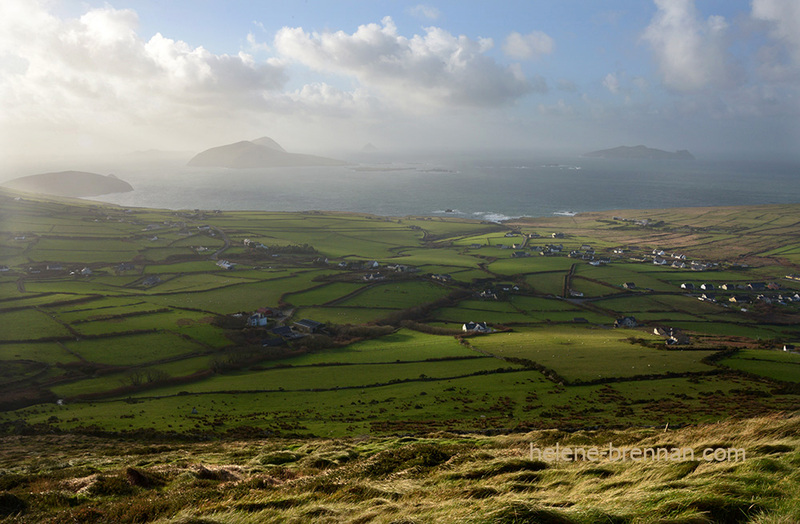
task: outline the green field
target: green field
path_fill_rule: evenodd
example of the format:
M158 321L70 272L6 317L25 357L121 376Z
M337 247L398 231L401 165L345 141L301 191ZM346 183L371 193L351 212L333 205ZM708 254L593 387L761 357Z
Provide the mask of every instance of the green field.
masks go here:
M730 358L724 359L720 363L731 368L782 381L791 382L800 382L800 354L771 351L745 350L738 353Z
M610 377L626 377L640 375L657 375L661 374L710 371L712 367L701 362L703 358L712 355L714 351L657 350L633 344L625 338L629 333L617 330L612 331L593 329L565 329L532 330L510 333L499 333L470 339L470 343L477 349L501 357L521 358L535 362L555 371L569 381L588 381ZM654 341L661 340L645 333L635 332L635 336Z
M680 283L777 281L800 268L791 265L800 236L793 223L798 206L774 206L768 212L782 233L765 237L757 215L744 210L740 224L727 210L647 211L661 225L643 228L615 223L608 213L520 220L512 225L447 218L391 218L341 213L181 212L15 198L1 189L0 258L9 271L0 272L0 383L0 429L6 432L139 432L209 438L251 431L273 435L336 436L645 425L678 424L798 410L800 404L791 384L798 382L793 355L764 350L800 338L800 305L753 304L746 307L706 303L678 287ZM505 237L511 229L538 233L567 232L565 240L529 239L528 246L562 243L566 252L587 243L613 263L597 267L563 255L511 258L512 250L495 247L523 242L523 236ZM629 262L630 255L646 256L657 246L719 264L703 274ZM692 334L692 345L666 349L664 338L651 334L655 326L679 327ZM461 325L470 320L509 330L462 338ZM261 307L274 310L266 326L246 326L247 318ZM508 283L518 287L495 300L478 298L481 292ZM614 319L634 315L643 326L633 329L611 329ZM294 324L303 318L321 322L320 330L310 336ZM413 266L417 271L396 273L385 268L390 264ZM707 229L687 236L686 222L695 221ZM566 281L584 296L563 297ZM728 256L748 256L748 266L734 265ZM231 271L215 265L220 258L237 264ZM616 246L628 246L629 253L620 257L610 252ZM245 247L244 239L265 244L267 249ZM292 327L282 340L269 330ZM364 280L365 275L381 271L384 280ZM435 281L430 274L450 274L453 280ZM49 272L45 265L58 263L64 269ZM90 276L68 274L91 267ZM635 290L622 289L622 282L635 282ZM378 261L378 269L366 269L366 261ZM211 225L214 235L197 227Z

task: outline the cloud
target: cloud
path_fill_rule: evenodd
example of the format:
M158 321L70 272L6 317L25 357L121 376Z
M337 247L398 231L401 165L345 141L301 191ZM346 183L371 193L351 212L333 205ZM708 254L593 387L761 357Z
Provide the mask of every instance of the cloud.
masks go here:
M518 59L534 59L544 55L551 54L555 46L554 40L544 32L535 31L525 35L515 32L508 35L504 44L503 49L506 55Z
M711 16L706 21L701 20L692 0L654 0L658 10L651 22L644 32L643 39L649 43L654 53L664 85L673 90L683 92L697 91L711 87L725 87L732 83L734 76L730 58L726 50L726 36L728 24L722 16Z
M537 108L542 115L553 116L574 116L576 112L574 107L566 103L563 99L559 99L556 104L549 105L543 104L539 104Z
M135 110L140 113L149 106L160 105L167 100L183 99L204 100L209 109L222 105L228 106L230 101L281 88L286 80L284 68L278 61L257 63L248 54L229 55L212 53L202 47L193 47L157 34L145 42L136 33L138 19L134 11L107 7L88 11L78 19L61 20L40 9L6 11L3 15L14 14L16 18L5 18L0 29L4 36L0 43L0 50L25 62L24 71L0 81L2 91L18 98L37 101L41 111L57 113L64 110L90 110L99 106L117 107L121 110Z
M766 22L769 27L769 34L775 45L763 46L758 54L761 66L761 73L770 79L781 81L795 81L800 73L800 3L791 1L771 0L752 0L752 18Z
M615 73L608 73L601 84L605 87L613 94L619 94L620 90L620 83L618 78Z
M455 36L438 27L427 27L424 35L415 35L410 38L399 35L391 17L385 17L379 25L374 23L360 26L352 35L344 32L307 33L300 27L284 27L276 35L273 46L281 55L317 71L355 77L362 85L378 91L389 101L406 106L424 105L495 106L511 102L535 89L517 67L502 66L483 53L492 46L492 41L488 39L473 40L465 36Z
M439 18L441 14L437 8L423 4L419 4L408 9L409 14L415 17L425 19L431 20L435 20Z
M278 59L257 62L248 54L219 54L156 34L146 41L137 34L138 16L133 10L108 7L90 9L78 18L58 18L45 9L45 3L9 0L0 6L0 56L13 59L14 71L0 76L0 127L39 125L52 133L85 129L98 135L107 134L108 128L122 129L127 126L160 124L196 126L195 118L206 116L216 118L268 105L268 94L280 91L287 81L286 69Z
M557 89L561 91L568 92L577 92L578 89L576 84L570 80L564 79L559 79L557 83Z

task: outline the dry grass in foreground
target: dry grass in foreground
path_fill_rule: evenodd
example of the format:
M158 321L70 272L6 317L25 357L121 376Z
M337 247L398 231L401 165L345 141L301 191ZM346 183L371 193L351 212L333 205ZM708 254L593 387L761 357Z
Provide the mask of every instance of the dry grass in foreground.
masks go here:
M0 443L0 517L10 522L158 522L239 524L269 522L425 523L430 522L515 523L745 523L771 524L800 522L800 413L667 430L661 429L598 430L566 433L555 430L500 436L437 434L421 437L239 441L201 443L113 441L77 436L6 437ZM607 452L610 444L619 452L681 449L681 460L653 459L555 461L546 453L557 444L563 460L565 446L575 453ZM703 460L705 449L716 450L719 461Z

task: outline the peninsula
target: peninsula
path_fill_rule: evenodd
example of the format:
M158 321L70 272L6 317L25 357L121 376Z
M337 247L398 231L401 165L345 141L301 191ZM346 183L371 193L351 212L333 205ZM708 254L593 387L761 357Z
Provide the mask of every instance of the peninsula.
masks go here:
M90 172L74 171L61 171L25 176L2 183L5 187L16 190L65 197L88 197L133 191L133 186L111 174L106 176Z
M614 148L590 152L582 155L586 157L590 157L612 159L644 159L667 160L695 160L695 157L687 150L679 150L675 152L671 152L647 147L643 145L635 146L621 146Z
M263 137L252 141L242 141L205 150L192 158L187 165L191 167L220 167L240 169L247 168L293 167L324 166L335 166L348 165L344 161L313 155L290 153L269 137Z

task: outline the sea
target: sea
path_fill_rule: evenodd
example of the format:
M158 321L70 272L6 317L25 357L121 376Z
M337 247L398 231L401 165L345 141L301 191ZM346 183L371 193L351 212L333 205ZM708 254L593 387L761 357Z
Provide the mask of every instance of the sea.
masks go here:
M624 160L565 156L561 157L510 155L466 155L451 154L409 159L368 157L359 159L349 166L252 169L194 168L179 165L122 170L117 175L135 187L133 192L100 196L94 199L127 207L150 207L172 209L295 211L325 210L354 212L387 216L452 216L492 221L500 221L525 216L536 217L606 210L800 203L800 163L703 160L689 161Z

